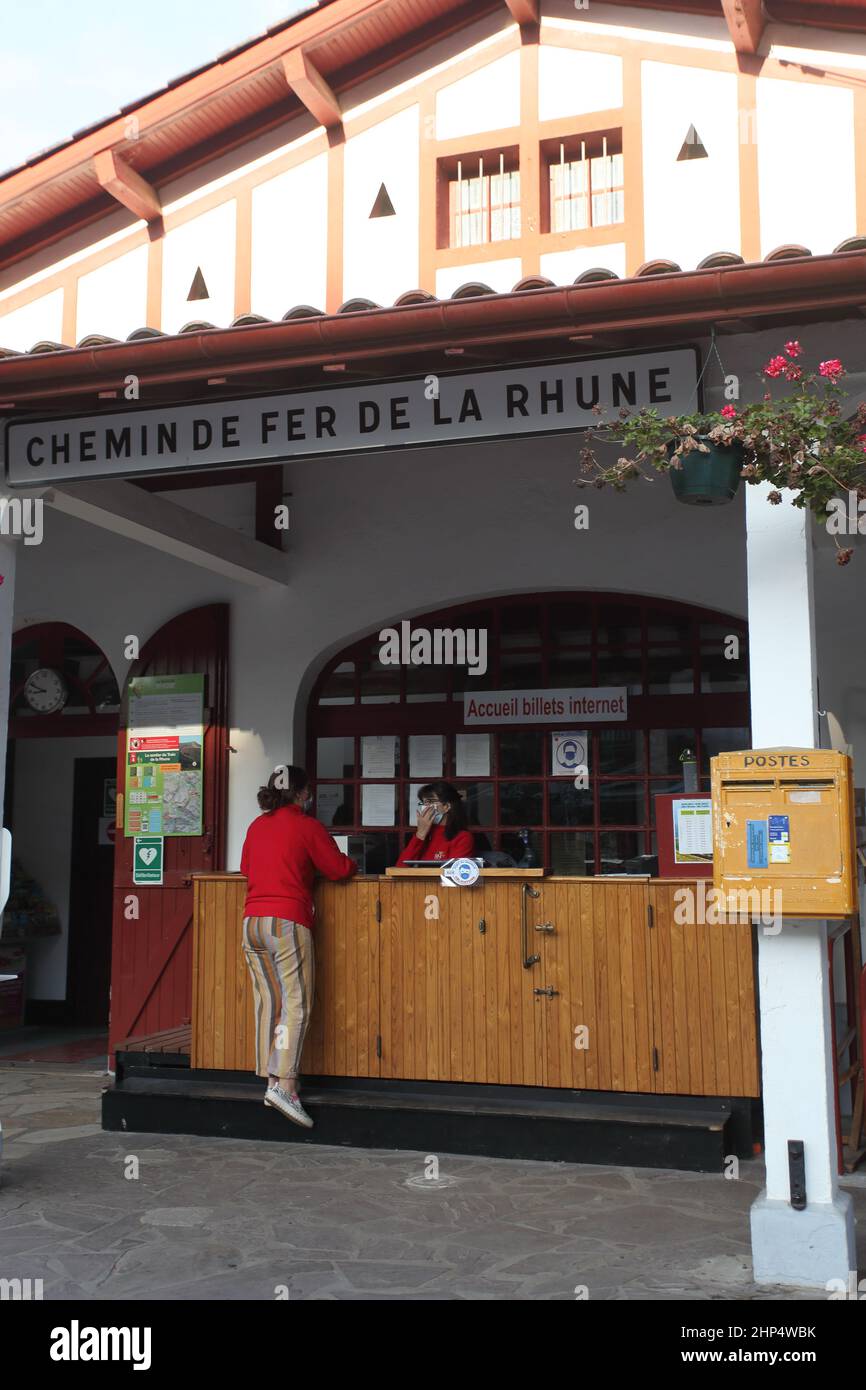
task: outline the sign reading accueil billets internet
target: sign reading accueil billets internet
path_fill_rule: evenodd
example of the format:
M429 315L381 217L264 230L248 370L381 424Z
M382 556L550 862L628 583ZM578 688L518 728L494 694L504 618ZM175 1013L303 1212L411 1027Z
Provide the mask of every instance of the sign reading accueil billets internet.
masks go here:
M204 675L167 675L135 678L129 682L125 806L125 836L181 836L202 834L202 773L204 734L203 719Z
M593 688L519 690L464 692L464 725L509 724L535 724L561 720L577 720L591 722L619 722L628 718L628 692L626 688Z

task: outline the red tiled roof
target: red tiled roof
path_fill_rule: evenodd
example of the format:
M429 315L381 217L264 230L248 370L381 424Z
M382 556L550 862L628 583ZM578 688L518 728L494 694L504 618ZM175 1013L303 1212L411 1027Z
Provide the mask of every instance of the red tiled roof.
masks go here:
M471 22L499 12L504 29L512 21L504 0L322 0L165 85L0 175L0 264L8 264L116 209L117 205L95 175L93 156L109 148L155 188L298 114L303 108L286 85L280 60L294 49L303 48L337 94ZM866 31L866 0L765 0L764 13L777 22L828 29ZM673 12L722 16L722 0L670 0L661 6L650 0L606 0L610 4ZM132 139L125 125L134 113L139 124Z
M275 322L248 315L226 329L195 322L173 337L151 329L138 330L125 343L90 338L75 348L43 343L34 353L9 355L0 362L0 414L18 408L56 414L59 401L80 400L87 409L100 391L115 397L129 372L150 389L188 393L192 382L235 392L242 381L253 391L278 382L284 389L321 374L323 368L364 376L384 376L453 368L455 354L473 362L548 356L565 351L576 355L588 345L614 348L647 340L656 344L702 333L714 325L728 331L846 317L861 312L866 281L866 238L853 238L831 255L794 254L774 261L743 264L738 256L722 255L694 271L656 272L619 280L609 272L587 272L571 287L544 286L536 276L508 294L492 294L475 285L444 301L415 291L390 308L350 309L329 316L302 306Z

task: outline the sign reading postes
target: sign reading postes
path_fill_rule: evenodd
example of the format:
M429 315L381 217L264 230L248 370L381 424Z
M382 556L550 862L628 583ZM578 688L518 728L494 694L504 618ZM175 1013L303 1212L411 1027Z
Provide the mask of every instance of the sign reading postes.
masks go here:
M451 443L578 430L615 415L622 408L657 407L662 415L683 413L695 406L698 381L698 352L692 347L654 352L482 370L471 374L417 375L411 378L193 405L128 410L106 414L9 423L6 434L7 482L19 486L240 464Z
M626 688L599 688L547 690L464 692L464 722L465 726L495 724L538 724L571 719L587 722L620 722L628 718L628 693Z

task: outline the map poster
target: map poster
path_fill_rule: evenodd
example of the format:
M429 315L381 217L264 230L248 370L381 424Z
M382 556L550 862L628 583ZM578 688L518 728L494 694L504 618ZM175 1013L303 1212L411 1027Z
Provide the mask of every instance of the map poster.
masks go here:
M202 834L202 792L204 675L165 675L132 679L129 684L124 830L126 836L189 836Z

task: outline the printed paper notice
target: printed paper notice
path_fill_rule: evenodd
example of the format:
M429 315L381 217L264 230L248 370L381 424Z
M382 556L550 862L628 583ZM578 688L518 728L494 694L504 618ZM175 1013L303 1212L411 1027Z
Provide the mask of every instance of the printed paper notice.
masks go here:
M332 825L335 812L344 804L344 789L342 785L318 784L316 791L316 818L327 826Z
M393 826L395 822L395 785L365 785L362 789L362 825L367 826Z
M409 736L409 776L419 778L441 778L443 773L443 735L436 734Z
M391 778L395 776L396 764L396 740L394 736L363 736L362 741L362 778Z
M490 735L485 733L479 734L456 734L456 776L461 777L488 777L490 773Z
M674 820L674 858L676 863L711 863L713 855L712 836L712 803L710 798L693 798L673 802Z

